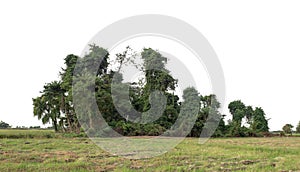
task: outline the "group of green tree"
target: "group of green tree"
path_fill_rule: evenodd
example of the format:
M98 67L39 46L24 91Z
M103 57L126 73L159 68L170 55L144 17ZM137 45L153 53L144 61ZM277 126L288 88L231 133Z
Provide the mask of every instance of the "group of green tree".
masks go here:
M240 100L233 101L228 106L232 119L226 124L224 120L225 116L219 112L220 104L215 95L201 95L198 90L192 87L186 88L183 92L182 101L174 90L178 87L178 80L172 77L169 70L166 67L168 60L157 51L150 48L144 48L140 54L142 64L134 64L136 56L129 47L123 52L112 58L106 49L99 47L95 45L91 45L89 51L83 58L72 54L67 56L64 60L65 65L59 73L60 80L46 83L39 97L33 98L33 107L34 116L38 117L44 124L51 123L56 132L72 132L79 133L83 128L87 133L97 134L99 126L104 125L94 113L84 110L94 105L85 104L80 107L87 114L76 114L75 106L81 106L73 102L73 96L80 92L80 88L89 89L93 91L97 107L103 117L110 128L119 133L126 136L155 135L159 135L172 128L174 123L179 124L175 127L182 128L182 131L189 129L192 131L187 135L194 137L199 136L205 128L206 121L217 122L218 126L214 133L214 136L257 136L261 133L268 132L268 121L265 113L262 108L247 106ZM144 78L136 82L124 83L121 68L127 65L133 65L144 74ZM160 112L154 112L162 114L157 118L152 111L151 107L155 104L152 99L160 98L159 94L163 94L166 99L164 109ZM99 64L99 60L101 62L95 74L92 87L89 82L84 82L85 78L89 78L89 73L75 74L75 66L83 71L89 71L95 64ZM123 99L129 96L130 104L130 108ZM75 75L80 75L75 78L83 78L80 82L73 81ZM123 109L120 116L120 110L116 109L116 104ZM113 87L119 93L116 95L112 94ZM78 84L80 87L73 87L74 83ZM148 123L142 123L146 120L153 121ZM151 93L155 91L159 91L157 95ZM199 107L195 113L194 107ZM83 124L79 121L89 121ZM185 122L190 120L195 122ZM189 128L188 126L194 124Z

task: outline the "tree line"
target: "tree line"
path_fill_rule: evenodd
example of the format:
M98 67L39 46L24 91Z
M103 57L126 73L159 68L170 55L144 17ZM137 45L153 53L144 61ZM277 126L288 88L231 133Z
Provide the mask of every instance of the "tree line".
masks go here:
M59 73L60 79L45 84L38 97L33 98L33 114L45 124L50 122L56 132L71 132L78 133L83 130L88 133L95 135L99 132L98 127L103 124L97 121L97 117L92 113L80 115L75 113L75 107L73 99L73 95L81 91L79 90L72 90L82 87L91 89L95 92L95 96L97 107L108 126L118 133L126 136L159 135L172 128L174 123L182 116L186 119L192 118L191 114L195 113L195 123L185 122L180 123L177 127L182 128L182 131L186 130L191 123L191 131L187 136L198 137L204 129L209 130L205 125L206 121L217 122L218 126L214 133L214 137L231 136L241 137L252 136L259 136L261 133L269 131L268 120L264 111L261 107L254 107L245 105L240 99L229 103L228 108L231 114L231 119L225 124L225 115L220 112L220 105L215 94L206 95L202 95L193 87L186 88L183 92L182 101L175 91L178 86L178 80L172 77L169 70L165 67L169 60L157 51L150 48L144 48L141 53L134 52L130 47L127 47L124 52L117 54L113 60L107 50L96 45L90 45L89 52L82 58L73 54L68 55L64 60L65 65ZM94 87L89 88L88 82L77 82L81 87L73 88L73 77L76 64L84 71L88 71L90 67L99 62L99 58L101 62L95 74L95 83ZM124 83L123 76L121 72L121 68L127 65L133 65L143 73L145 77L136 82L130 82ZM154 99L160 98L160 94L166 97L164 110L150 113L151 107L155 105ZM142 63L136 65L135 60L137 53L141 57ZM130 108L123 99L124 97L129 96L130 104ZM90 121L82 126L80 122L85 120ZM88 77L87 73L77 77ZM118 94L112 94L112 89L116 90ZM156 118L155 113L160 113L162 115ZM197 112L190 110L197 106ZM153 91L160 91L154 95ZM152 121L148 123L143 123L143 121ZM121 116L120 112L120 108L123 113ZM119 109L115 108L117 103ZM129 88L129 95L126 89Z

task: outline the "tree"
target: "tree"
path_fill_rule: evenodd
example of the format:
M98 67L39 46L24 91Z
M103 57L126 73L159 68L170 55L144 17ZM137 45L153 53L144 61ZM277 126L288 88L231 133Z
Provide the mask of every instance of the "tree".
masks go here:
M232 115L233 118L232 119L233 123L234 121L238 124L241 124L242 120L245 115L245 113L244 112L246 107L244 103L240 100L238 100L231 102L228 106L229 110Z
M189 87L183 90L183 98L184 100L181 105L180 113L177 120L172 127L170 131L171 136L180 137L184 137L189 134L189 131L191 131L193 127L195 122L197 119L200 106L200 99L198 91L193 87Z
M283 129L283 132L287 134L291 134L292 136L292 129L294 126L290 124L285 124L282 129Z
M251 125L253 121L253 112L254 114L252 106L248 106L244 109L245 115L245 119L246 117L247 124Z
M226 130L225 123L223 119L225 115L223 115L219 112L220 104L217 99L216 95L213 94L205 96L200 95L200 107L197 119L193 128L190 134L190 136L195 137L199 137L203 130L203 128L206 122L208 124L205 129L207 129L204 131L211 132L212 132L210 128L208 127L212 126L212 123L219 123L219 125L215 132L214 136L222 136L225 134Z
M11 128L11 126L7 123L3 121L0 121L0 129L4 129Z
M67 56L64 60L65 60L65 68L62 68L62 71L60 72L61 82L61 88L65 90L65 93L63 94L62 101L62 106L61 110L65 115L61 121L59 126L65 126L62 128L66 128L66 131L79 133L80 131L80 125L75 113L73 102L73 91L72 87L74 71L77 61L79 57L75 55L72 54Z
M59 131L59 120L61 116L61 111L64 91L61 87L60 82L54 81L55 82L48 83L44 86L44 90L41 92L42 94L41 96L33 99L34 112L34 116L38 116L38 119L41 119L44 125L45 124L51 122L56 132Z
M158 124L162 126L166 129L170 128L175 121L178 115L179 111L178 101L179 99L177 95L174 95L175 88L177 87L177 80L173 78L170 74L170 72L166 69L165 65L167 64L167 58L162 56L160 53L150 48L146 48L141 52L143 63L143 70L145 77L146 82L142 89L142 93L140 99L142 109L138 109L142 112L148 112L151 108L151 94L156 91L163 94L167 98L166 109L163 113L161 117L155 121L155 124ZM147 117L147 115L153 116L155 113L145 113L144 118L153 118L151 117Z
M265 113L262 108L255 108L254 112L253 113L253 117L250 127L255 133L264 132L268 132L269 130L268 124L268 120L265 117Z
M245 116L245 112L246 108L245 104L240 100L238 100L231 102L228 106L228 108L230 112L232 115L232 122L230 123L229 130L229 134L232 136L238 137L239 136L245 136L245 133L243 132L241 124L242 124L242 120Z
M112 116L116 114L113 107L114 107L111 100L110 86L112 77L108 72L108 67L109 63L108 60L109 56L108 51L103 48L99 47L95 45L91 45L88 53L82 58L78 58L76 66L76 71L74 71L72 94L77 99L73 99L72 103L76 105L76 114L79 121L80 121L83 128L91 137L100 136L106 133L100 133L97 131L103 131L102 129L108 127L102 118L102 116L105 117L107 113L111 114ZM96 102L92 101L96 98Z
M189 127L192 121L190 112L193 106L199 106L194 125L188 136L210 135L216 129L211 127L219 121L219 125L215 131L214 136L221 136L225 135L236 136L255 136L260 132L266 132L269 130L268 125L268 121L262 108L252 108L252 106L247 106L240 100L233 101L227 106L232 116L231 122L225 125L224 116L219 112L220 104L214 94L203 96L198 94L198 90L191 88L185 89L183 97L184 101L179 103L180 99L175 91L178 81L172 77L166 66L168 59L157 51L150 48L144 48L141 53L141 63L135 64L136 53L130 47L126 47L125 51L116 55L116 59L111 59L107 50L92 44L89 50L82 58L72 54L68 55L65 59L65 66L60 73L60 80L45 84L41 95L33 99L34 111L34 115L41 119L44 124L51 122L55 131L70 132L80 132L81 127L91 136L109 136L111 133L116 134L113 130L125 135L159 135L174 127L174 122L182 131L181 136ZM124 82L121 68L129 64L132 64L145 75L137 82ZM189 122L185 122L179 125L178 121L183 120L182 116L186 116ZM247 125L242 125L243 120L247 122ZM72 99L74 95L77 99ZM186 95L194 95L190 97Z
M299 120L297 127L296 128L296 132L299 133L300 133L300 122Z
M55 131L72 132L80 133L80 127L81 127L75 113L73 98L73 79L75 67L78 64L80 64L77 67L86 71L90 71L90 69L96 69L95 76L101 76L107 74L108 60L108 53L106 50L95 45L90 45L90 52L80 59L78 56L72 54L67 56L64 60L66 67L61 69L63 70L60 73L60 81L55 81L48 83L44 85L44 90L40 92L42 95L33 99L34 110L34 115L41 119L44 124L51 122ZM95 65L100 64L96 62L101 62L99 67ZM77 62L80 61L81 63ZM84 87L84 85L81 86Z
M228 105L229 110L232 115L233 116L232 121L229 125L229 134L233 136L240 136L238 135L247 136L257 136L259 133L264 132L269 132L268 121L266 118L266 115L262 108L258 107L256 107L254 111L252 107L253 106L246 106L241 100L237 100L232 102ZM241 126L243 120L245 120L249 126L245 127L246 126Z

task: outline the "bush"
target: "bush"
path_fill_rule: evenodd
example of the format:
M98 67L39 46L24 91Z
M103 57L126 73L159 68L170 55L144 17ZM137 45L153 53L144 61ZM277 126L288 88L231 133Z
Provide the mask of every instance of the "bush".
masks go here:
M12 127L9 125L9 124L2 121L0 121L0 129L7 129Z

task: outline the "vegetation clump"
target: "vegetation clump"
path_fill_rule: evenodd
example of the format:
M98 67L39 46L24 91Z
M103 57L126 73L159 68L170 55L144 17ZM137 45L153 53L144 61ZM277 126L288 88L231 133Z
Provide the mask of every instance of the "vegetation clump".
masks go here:
M258 107L254 108L245 105L239 100L231 102L228 107L233 118L226 124L224 120L225 115L220 113L220 105L215 94L207 95L202 95L195 88L187 88L183 91L183 101L176 93L176 88L178 88L178 80L172 76L166 66L169 60L157 51L150 48L144 48L140 54L136 53L128 46L124 52L117 54L114 60L105 49L91 44L89 52L82 58L72 54L65 57L65 67L59 72L60 76L60 80L51 82L45 84L40 96L33 98L34 114L39 119L45 124L50 122L56 132L75 133L80 133L81 127L90 135L97 136L97 134L104 135L111 132L110 128L122 135L129 136L141 136L146 135L155 136L160 135L170 129L174 128L173 124L178 120L181 110L189 119L192 112L182 106L190 99L184 98L193 89L198 98L193 100L197 103L191 107L199 107L195 119L191 120L194 123L188 123L191 127L188 136L199 137L202 131L210 132L209 126L204 126L207 121L219 124L213 136L217 137L228 136L260 136L260 133L268 132L269 128L265 113L262 108ZM124 82L121 71L123 67L131 64L144 74L144 78L140 78L138 82ZM73 96L82 92L82 90L92 91L95 93L85 96L86 102L92 98L96 98L96 105L89 104L77 105L83 112L79 114L75 112ZM154 108L156 99L161 100L157 104L164 102L161 96L166 97L164 109ZM101 113L101 115L105 121L100 120L99 114L85 109L91 108L95 111L95 105ZM139 54L141 59L141 64L136 64L135 59ZM99 62L100 64L95 73L90 72ZM76 74L75 68L84 71L80 74ZM79 81L73 81L75 74ZM94 85L87 81L92 78ZM129 103L124 98L129 97ZM246 126L241 123L246 120ZM87 121L82 124L78 121ZM187 126L176 126L178 127L188 127ZM104 133L97 133L101 130ZM113 94L113 90L117 93Z

